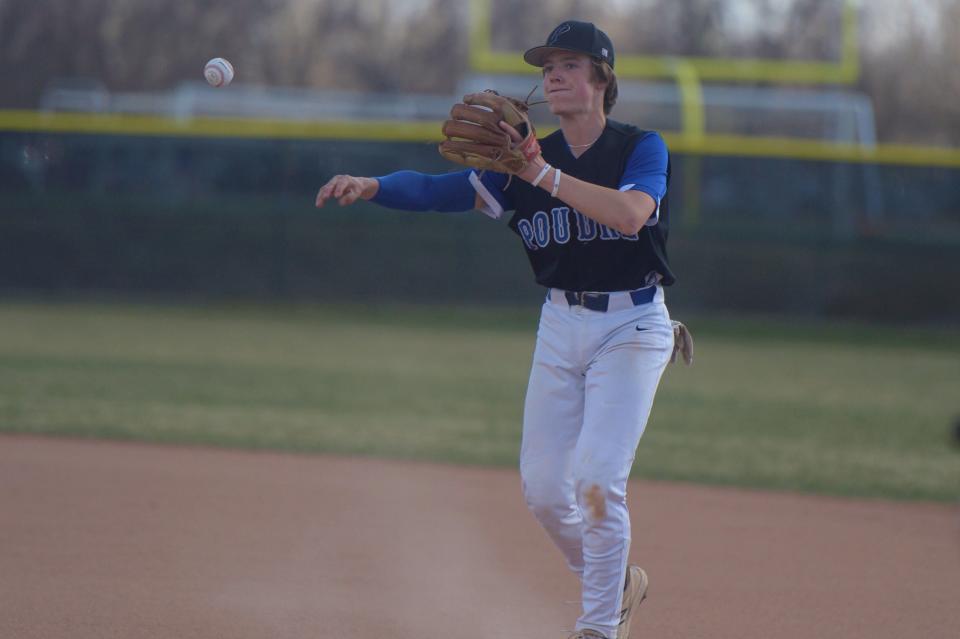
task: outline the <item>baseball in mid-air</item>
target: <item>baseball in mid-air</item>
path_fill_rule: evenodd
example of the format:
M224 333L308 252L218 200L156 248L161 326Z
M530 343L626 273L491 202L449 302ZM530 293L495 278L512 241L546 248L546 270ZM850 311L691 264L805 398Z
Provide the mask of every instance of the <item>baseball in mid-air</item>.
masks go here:
M230 84L234 77L234 68L228 60L218 57L212 59L207 62L204 68L204 77L209 84L214 87L224 87Z

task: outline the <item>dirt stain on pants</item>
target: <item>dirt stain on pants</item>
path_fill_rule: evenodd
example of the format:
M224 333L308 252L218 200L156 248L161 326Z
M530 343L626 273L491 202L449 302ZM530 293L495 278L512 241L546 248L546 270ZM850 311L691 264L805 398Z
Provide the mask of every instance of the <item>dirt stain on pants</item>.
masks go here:
M594 484L584 494L585 500L593 519L598 520L605 518L606 514L606 500L600 485Z

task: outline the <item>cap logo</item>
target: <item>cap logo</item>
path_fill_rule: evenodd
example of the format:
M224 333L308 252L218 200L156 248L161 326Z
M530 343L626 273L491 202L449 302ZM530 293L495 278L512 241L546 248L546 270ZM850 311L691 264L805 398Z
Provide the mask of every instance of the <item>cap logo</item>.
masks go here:
M564 23L559 26L552 32L548 38L547 43L549 45L553 44L564 34L570 31L572 27L569 23Z
M609 57L609 54L607 49L605 48L601 48L602 56L605 57Z

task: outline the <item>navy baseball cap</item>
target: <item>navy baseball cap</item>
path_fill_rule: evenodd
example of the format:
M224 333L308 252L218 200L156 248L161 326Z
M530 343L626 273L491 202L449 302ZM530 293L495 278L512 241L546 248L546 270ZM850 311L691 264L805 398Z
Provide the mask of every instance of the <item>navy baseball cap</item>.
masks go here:
M566 21L555 28L548 37L545 45L532 48L526 51L524 55L524 61L534 66L542 67L547 56L559 50L571 51L588 55L608 63L612 68L614 64L614 51L612 42L605 32L599 29L593 23L578 21Z

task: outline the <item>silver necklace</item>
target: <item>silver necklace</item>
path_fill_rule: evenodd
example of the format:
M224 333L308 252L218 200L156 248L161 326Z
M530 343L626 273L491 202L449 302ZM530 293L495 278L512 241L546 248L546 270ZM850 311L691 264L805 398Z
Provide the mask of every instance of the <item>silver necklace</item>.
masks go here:
M597 138L596 138L591 142L586 144L576 145L572 145L568 143L568 147L573 148L582 148L591 146L599 139L600 135L599 134Z

